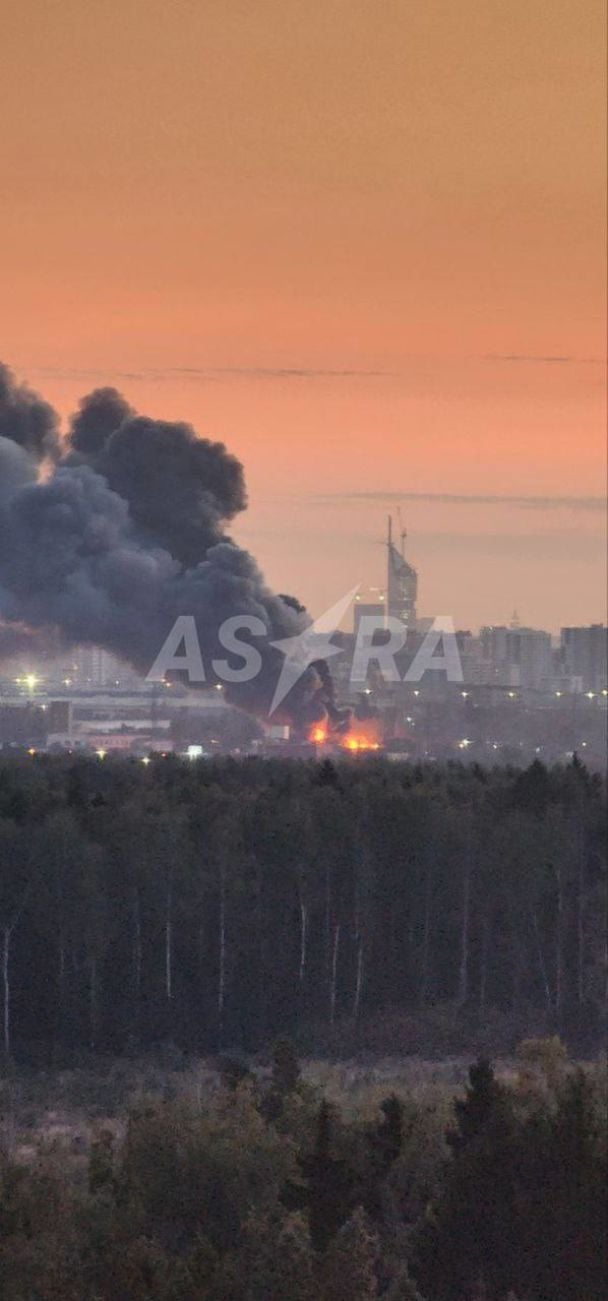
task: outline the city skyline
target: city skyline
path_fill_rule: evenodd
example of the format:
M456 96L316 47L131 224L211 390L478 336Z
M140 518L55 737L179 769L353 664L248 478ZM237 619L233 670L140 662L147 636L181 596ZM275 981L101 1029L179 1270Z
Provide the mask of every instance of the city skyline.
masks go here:
M4 312L0 356L68 418L86 390L112 383L135 408L159 418L190 421L200 434L223 440L244 464L251 505L233 524L234 538L254 553L274 590L292 592L314 611L328 606L355 582L377 582L373 541L384 534L384 516L402 495L424 585L419 596L424 611L450 612L463 627L506 620L513 609L549 628L605 618L605 532L601 498L605 483L605 314L604 7L600 0L477 4L388 0L381 8L356 0L303 10L292 0L253 7L242 0L213 0L205 6L124 0L118 21L112 6L9 2L3 29L4 70L0 109L11 127L0 144L6 186L0 216L0 259Z

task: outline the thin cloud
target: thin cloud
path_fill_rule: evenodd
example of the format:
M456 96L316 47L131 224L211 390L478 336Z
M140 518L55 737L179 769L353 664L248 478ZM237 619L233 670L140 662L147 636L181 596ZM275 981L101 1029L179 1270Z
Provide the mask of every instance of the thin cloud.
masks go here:
M377 491L364 492L357 491L324 495L315 497L318 502L341 501L389 503L394 502L434 502L444 504L475 506L496 505L512 505L523 509L546 510L562 508L593 512L606 510L606 498L599 496L534 496L479 494L457 494L449 493Z
M483 360L491 362L508 363L575 365L593 365L602 364L600 358L583 358L567 355L538 355L514 354L484 354Z
M299 379L303 380L356 378L394 378L396 373L384 370L289 367L258 367L226 366L222 367L172 367L131 370L76 368L29 367L29 372L44 376L52 376L66 379L95 380L162 381L176 377L198 379L209 382L219 377L274 379L278 380Z

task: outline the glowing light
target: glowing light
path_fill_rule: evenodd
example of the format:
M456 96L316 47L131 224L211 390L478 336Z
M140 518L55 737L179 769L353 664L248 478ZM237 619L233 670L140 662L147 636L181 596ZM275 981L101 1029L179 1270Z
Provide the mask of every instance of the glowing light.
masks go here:
M38 684L38 680L37 676L33 673L29 673L25 675L24 681L29 691L32 692Z
M471 741L467 738L463 738L459 743L459 749L467 749L471 745Z
M588 699L594 699L595 697L595 692L594 692L590 690L586 694Z
M148 766L150 764L150 760L149 756L144 756L141 761L144 766Z
M98 749L96 752L97 757L101 760L105 759L107 752L103 749Z
M469 692L465 690L462 690L460 694L464 699L468 698Z
M515 699L516 697L516 693L513 691L509 691L508 693L508 697L511 699Z
M325 743L327 736L326 729L320 725L313 728L310 737L311 741L316 744L321 744Z
M555 694L556 698L561 698L561 697L563 693L560 691L556 691Z
M377 751L380 747L378 742L363 735L349 734L344 739L341 744L343 748L352 753L357 753L363 751Z
M28 755L32 756L36 755L37 752L35 748L29 748L28 751Z
M67 687L68 687L73 684L72 683L72 679L68 677L63 680L63 684Z

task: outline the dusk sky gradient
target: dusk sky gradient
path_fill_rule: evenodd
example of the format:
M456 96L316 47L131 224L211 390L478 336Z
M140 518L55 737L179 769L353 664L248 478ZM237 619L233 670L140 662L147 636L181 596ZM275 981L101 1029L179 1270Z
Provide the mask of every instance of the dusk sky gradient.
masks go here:
M354 585L383 581L385 514L402 499L411 559L420 571L420 613L452 614L459 627L508 621L515 606L523 622L548 627L605 619L605 4L600 0L154 0L4 0L0 57L0 357L67 415L85 391L114 383L138 409L158 417L191 421L201 433L222 440L244 461L251 505L232 533L257 556L274 590L295 592L317 614Z

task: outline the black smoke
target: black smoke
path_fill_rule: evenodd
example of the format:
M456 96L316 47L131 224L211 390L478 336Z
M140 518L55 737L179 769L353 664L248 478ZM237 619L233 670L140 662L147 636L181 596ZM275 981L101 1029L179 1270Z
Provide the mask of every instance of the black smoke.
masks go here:
M3 367L0 414L0 617L8 644L12 625L21 643L24 626L35 634L50 629L62 645L93 644L109 650L147 674L179 615L194 615L208 684L214 681L211 659L228 657L217 636L221 625L231 615L253 615L264 623L265 637L252 639L263 657L262 671L253 681L228 686L225 696L240 707L263 716L270 705L284 657L271 642L296 635L310 621L299 604L271 593L252 557L230 539L225 528L247 503L242 467L222 444L198 437L189 425L153 420L136 414L115 389L100 389L83 399L61 446L57 419L48 404L14 383ZM305 724L327 713L328 674L311 668L286 700L282 716Z
M115 389L99 389L84 399L71 425L69 440L71 464L85 463L101 475L112 489L128 502L131 519L144 537L164 547L184 566L196 565L221 538L224 525L247 506L242 466L222 444L198 437L188 425L154 420L136 415Z
M37 462L56 457L59 451L59 424L53 408L24 385L17 384L10 370L0 362L0 439L7 440L19 446L30 457Z

